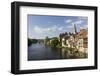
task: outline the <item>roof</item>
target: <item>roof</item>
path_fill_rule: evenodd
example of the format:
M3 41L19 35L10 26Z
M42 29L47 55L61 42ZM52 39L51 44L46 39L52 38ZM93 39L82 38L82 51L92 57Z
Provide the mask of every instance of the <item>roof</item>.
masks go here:
M88 32L88 30L86 29L81 29L77 36L79 38L87 38Z

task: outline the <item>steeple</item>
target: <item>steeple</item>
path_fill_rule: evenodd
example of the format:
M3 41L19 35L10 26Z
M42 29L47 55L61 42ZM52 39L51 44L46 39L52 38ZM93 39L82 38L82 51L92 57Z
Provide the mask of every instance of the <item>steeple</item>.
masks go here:
M73 33L76 34L77 32L76 26L77 25L73 24L74 29L73 27Z

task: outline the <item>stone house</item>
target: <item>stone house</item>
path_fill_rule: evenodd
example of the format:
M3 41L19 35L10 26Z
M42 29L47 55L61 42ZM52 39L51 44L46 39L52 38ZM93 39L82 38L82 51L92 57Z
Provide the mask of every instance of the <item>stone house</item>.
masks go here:
M77 48L79 51L87 53L88 45L88 30L86 29L81 29L76 38L77 42Z
M74 24L74 32L70 34L63 34L61 38L61 41L62 47L66 47L75 48L79 51L87 53L88 47L88 29L81 29L80 32L77 32L76 27Z

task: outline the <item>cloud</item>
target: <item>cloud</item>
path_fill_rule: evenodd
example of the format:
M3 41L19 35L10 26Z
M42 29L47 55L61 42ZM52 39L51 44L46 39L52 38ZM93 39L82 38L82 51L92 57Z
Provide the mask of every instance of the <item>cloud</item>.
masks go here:
M69 28L69 29L74 27L72 26L74 25L70 25L66 27Z
M40 28L42 27L35 26L33 29L34 32L38 33L42 33L50 30L49 29L49 28L44 29L46 28Z
M63 27L59 27L58 30L61 31L63 30Z
M87 20L89 18L87 17L78 17L79 20Z
M83 20L78 20L74 22L71 23L74 24L78 24L76 25L81 24L83 23Z
M62 31L64 27L59 27L56 25L55 25L51 27L45 27L45 28L37 26L34 26L33 31L36 33L46 33L58 31Z
M89 19L87 18L89 17L78 17L77 20L72 22L71 24L81 25L82 24Z
M79 28L81 29L87 29L88 28L87 25L84 25Z
M69 23L73 21L69 19L64 21L66 22L64 23Z
M49 23L53 23L51 22L46 22Z

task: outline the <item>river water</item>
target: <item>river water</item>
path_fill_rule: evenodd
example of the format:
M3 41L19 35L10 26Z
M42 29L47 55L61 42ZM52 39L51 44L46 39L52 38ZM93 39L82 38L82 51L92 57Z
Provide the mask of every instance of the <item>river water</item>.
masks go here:
M34 60L47 60L60 59L69 59L70 58L69 54L70 55L68 50L61 48L63 49L58 48L54 48L43 44L44 43L35 43L37 44L32 44L32 45L28 47L28 59L29 61ZM75 57L74 56L74 58L75 58Z

